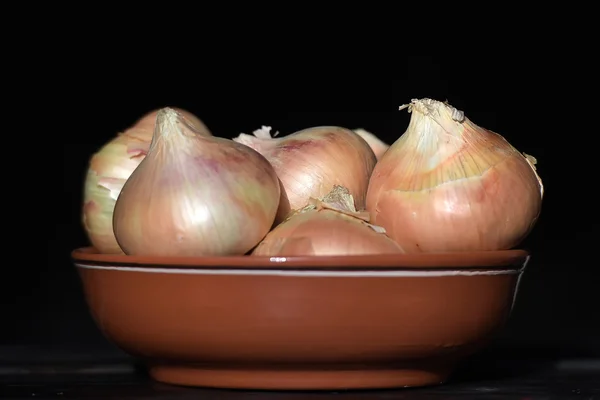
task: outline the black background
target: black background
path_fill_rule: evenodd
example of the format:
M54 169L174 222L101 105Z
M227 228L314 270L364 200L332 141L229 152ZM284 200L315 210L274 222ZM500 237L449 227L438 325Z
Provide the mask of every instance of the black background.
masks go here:
M575 84L573 71L543 68L552 63L537 56L524 60L435 60L417 57L404 62L404 69L385 79L374 79L375 72L363 73L349 61L335 65L340 74L319 77L319 66L311 65L311 79L302 73L277 72L277 63L264 63L268 74L242 75L239 65L230 65L239 73L199 73L192 78L158 74L148 78L101 79L102 74L63 76L53 100L35 107L53 111L42 121L35 121L35 108L28 110L29 127L51 130L51 135L30 145L34 148L8 155L40 160L30 165L37 179L18 186L25 200L12 204L26 216L17 234L26 244L17 256L7 247L3 276L0 282L0 313L4 322L0 332L0 345L102 346L106 343L90 318L69 253L76 247L87 245L80 219L84 176L88 160L95 151L146 112L166 105L184 108L200 117L216 136L230 137L268 125L285 134L307 127L326 124L354 128L363 127L391 143L404 132L410 115L396 109L417 96L449 101L476 123L500 133L520 150L536 157L546 191L541 219L522 247L532 251L533 258L525 275L517 305L508 326L489 351L536 355L600 355L600 328L598 262L592 251L597 245L598 218L593 211L596 203L591 172L595 160L593 136L598 134L598 124L593 122L593 106L577 102L566 94ZM570 126L573 120L589 119L583 128Z

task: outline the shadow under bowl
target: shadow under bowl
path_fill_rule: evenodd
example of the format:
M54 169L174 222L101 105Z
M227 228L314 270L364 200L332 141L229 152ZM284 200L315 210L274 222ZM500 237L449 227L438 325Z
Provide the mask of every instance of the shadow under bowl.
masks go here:
M225 388L287 390L330 390L411 387L445 383L460 361L485 346L504 325L511 311L521 277L530 255L522 250L438 254L275 258L246 256L193 258L151 257L99 254L93 247L75 249L71 255L79 273L90 312L102 333L124 351L140 359L147 367L152 378L160 382L181 385Z

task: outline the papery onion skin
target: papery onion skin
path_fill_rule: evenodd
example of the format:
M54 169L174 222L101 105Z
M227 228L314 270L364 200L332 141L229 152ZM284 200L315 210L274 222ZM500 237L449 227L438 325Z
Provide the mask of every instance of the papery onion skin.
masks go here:
M544 190L542 182L529 158L524 156L498 134L478 126L450 105L429 99L413 100L411 121L406 131L390 148L378 163L372 175L367 196L367 208L374 224L384 227L388 235L410 253L497 250L514 248L528 235L540 215Z
M399 245L382 233L378 233L363 222L351 216L330 209L312 210L296 214L274 228L252 252L253 256L289 257L296 256L321 256L354 255L399 254L404 252Z
M157 118L157 129L149 152L124 185L115 206L113 222L115 236L121 248L127 255L161 256L205 256L242 255L257 245L267 233L272 225L279 205L280 189L278 178L270 163L257 152L248 147L227 139L200 135L173 109L165 109L160 111Z
M363 138L369 145L373 151L378 161L389 148L389 145L381 140L374 134L362 128L354 129L352 130Z
M157 110L154 110L141 118L131 127L113 138L99 149L90 159L84 182L82 217L83 227L90 242L100 253L111 254L123 254L122 250L115 239L112 222L115 203L125 182L143 159L149 148L153 135ZM200 119L188 111L176 108L206 135L212 136L212 134Z
M319 198L325 196L336 184L346 187L353 196L358 209L364 209L368 182L377 160L373 151L366 141L350 129L336 126L320 126L308 128L282 137L263 139L243 134L233 140L251 147L266 157L273 166L285 190L290 210L297 210L307 205L310 198Z
M133 138L126 133L121 134L102 147L99 152L92 156L85 180L84 187L84 195L82 219L84 228L91 243L100 253L119 254L123 253L114 236L112 222L114 206L122 187L129 176L144 157L143 153L128 153L128 146L133 143L138 143L140 148L149 147L149 143L144 143Z

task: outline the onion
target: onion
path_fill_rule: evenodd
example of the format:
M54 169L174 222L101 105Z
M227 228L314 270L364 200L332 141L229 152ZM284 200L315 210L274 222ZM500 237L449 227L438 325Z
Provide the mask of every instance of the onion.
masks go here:
M85 232L92 245L101 253L124 254L114 237L112 221L115 203L123 185L127 179L143 159L150 146L154 130L157 109L143 116L131 127L124 132L119 134L101 147L101 149L91 157L84 183L84 196L82 214L82 220ZM210 131L198 118L186 110L177 109L184 115L205 135L211 136Z
M295 212L286 220L274 228L252 252L252 256L319 256L385 254L403 253L402 248L396 243L385 235L385 231L381 228L368 223L369 215L366 211L358 212L355 207L353 198L345 187L336 185L331 192L321 199L311 199L311 203L302 209Z
M378 160L382 157L389 147L389 145L381 140L377 136L370 132L361 128L352 130L364 139L369 145L375 154Z
M311 198L319 198L327 195L336 184L347 188L355 200L357 209L363 210L366 205L365 201L369 178L377 161L376 156L366 141L349 129L333 126L314 127L302 130L283 137L270 137L270 127L265 126L254 132L254 136L243 133L233 140L251 147L266 157L273 166L282 184L285 194L282 198L277 223L281 221L288 213L302 208L308 204Z
M274 170L267 160L257 152L248 147L228 139L206 136L193 127L179 112L165 107L158 112L156 127L151 145L145 158L126 181L116 202L114 210L113 227L118 244L127 255L162 256L198 256L241 255L246 253L258 244L268 232L273 223L279 205L280 191L279 181Z
M367 196L367 210L371 213L373 223L384 227L388 235L409 252L475 251L509 249L519 244L532 229L540 214L544 190L543 184L534 167L535 159L518 151L501 136L473 123L463 113L448 104L430 99L415 100L405 107L412 113L408 128L379 161L372 174Z

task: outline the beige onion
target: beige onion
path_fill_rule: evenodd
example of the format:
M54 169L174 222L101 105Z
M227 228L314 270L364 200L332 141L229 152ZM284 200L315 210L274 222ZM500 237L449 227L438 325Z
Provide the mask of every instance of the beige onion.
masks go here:
M257 245L268 232L273 223L279 205L280 191L279 181L273 168L265 158L253 149L228 139L205 135L197 129L178 112L170 108L164 108L157 113L157 125L148 153L124 184L115 205L113 219L114 234L121 249L128 255L153 256L210 256L243 255Z
M112 222L115 203L126 180L144 158L150 146L155 126L157 109L146 114L128 129L114 137L101 147L90 159L84 182L82 221L85 232L92 245L101 253L114 254L124 254L115 239ZM213 136L201 120L186 110L178 109L199 131L208 136Z
M320 126L308 128L282 137L270 137L270 126L254 131L254 135L241 134L233 140L251 147L266 157L274 168L282 184L285 196L282 196L281 207L277 221L283 220L288 211L298 210L308 205L311 198L320 198L325 196L337 185L345 187L353 197L359 210L364 210L369 179L377 160L368 143L352 130L336 126Z
M369 213L357 211L354 205L354 200L347 189L336 185L331 192L321 199L311 199L311 203L302 209L297 211L271 231L252 252L253 256L289 257L294 256L323 256L397 254L405 252L398 244L386 236L383 229L369 223Z
M371 178L367 196L367 209L371 214L374 223L385 228L388 235L409 252L436 252L510 249L518 245L529 233L540 215L544 190L543 184L534 167L535 159L519 152L500 135L475 124L460 111L448 104L430 99L412 100L407 110L412 113L408 129L389 149L376 165Z

